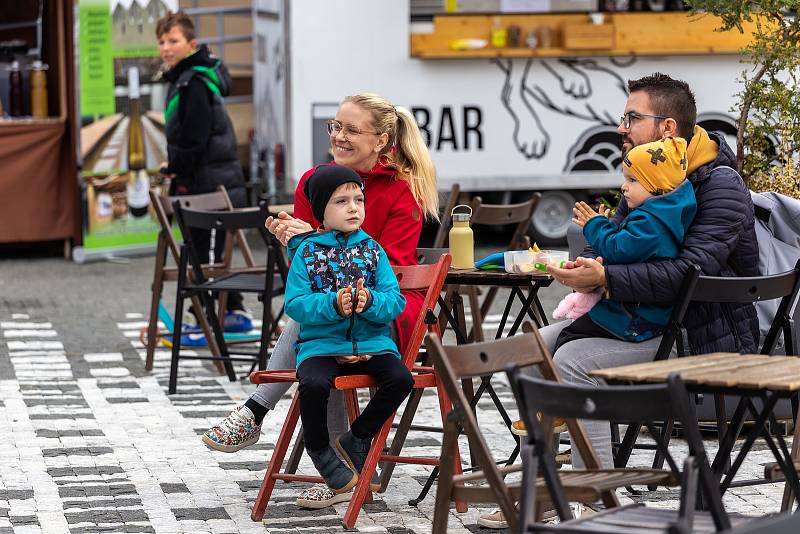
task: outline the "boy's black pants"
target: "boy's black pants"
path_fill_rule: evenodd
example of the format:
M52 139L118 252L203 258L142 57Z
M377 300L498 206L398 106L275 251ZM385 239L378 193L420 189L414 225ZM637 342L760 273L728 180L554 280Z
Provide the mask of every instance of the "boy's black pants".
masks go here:
M369 375L375 378L378 384L378 390L356 420L351 425L352 434L361 439L372 438L377 434L383 424L397 409L413 388L413 379L409 371L399 359L391 354L377 354L367 361L341 364L337 362L333 356L323 356L311 357L303 361L297 370L300 396L300 413L303 426L305 444L307 449L315 452L323 449L329 445L329 439L327 423L327 405L329 396L335 377L349 375Z

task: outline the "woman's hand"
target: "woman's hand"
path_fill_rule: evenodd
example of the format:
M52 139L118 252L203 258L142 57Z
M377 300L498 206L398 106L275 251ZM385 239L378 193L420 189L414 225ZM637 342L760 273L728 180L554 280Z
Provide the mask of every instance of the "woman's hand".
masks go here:
M364 279L360 278L357 282L356 295L356 313L360 313L363 312L367 302L368 302L370 296L370 292L368 288L364 286Z
M592 218L600 216L604 216L607 217L609 210L604 207L600 207L602 213L598 213L591 208L586 202L581 201L575 203L573 210L574 218L573 216L572 222L582 227Z
M291 238L295 235L307 232L313 230L312 226L304 221L294 218L285 211L281 211L277 217L270 216L266 219L265 224L266 229L274 235L285 246Z

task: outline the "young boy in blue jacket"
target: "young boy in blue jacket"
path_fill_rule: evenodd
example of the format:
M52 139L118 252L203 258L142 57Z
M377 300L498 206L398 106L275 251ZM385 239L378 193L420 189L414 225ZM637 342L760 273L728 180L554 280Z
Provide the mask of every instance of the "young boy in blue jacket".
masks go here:
M573 222L583 227L584 236L595 252L608 264L631 264L676 257L687 230L698 210L692 184L686 180L687 159L685 139L668 137L658 141L634 147L623 160L624 181L621 190L631 210L618 226L608 219L609 211L603 208L597 213L584 202L576 203ZM556 348L576 339L599 337L641 342L662 334L671 314L671 305L641 304L637 302L616 302L602 297L587 313L577 318L561 332L556 341Z
M296 349L300 399L300 409L306 449L315 466L333 492L339 494L350 490L357 482L373 438L384 423L397 409L413 388L413 378L401 360L396 345L390 336L390 323L406 307L396 277L381 246L360 228L365 216L363 184L359 175L351 169L338 165L320 165L304 185L315 217L324 223L318 230L295 236L289 242L290 271L286 283L285 312L301 325ZM330 446L326 419L328 397L336 376L354 374L372 375L378 383L378 390L348 431L335 441L345 465ZM371 482L373 492L380 488L376 475Z

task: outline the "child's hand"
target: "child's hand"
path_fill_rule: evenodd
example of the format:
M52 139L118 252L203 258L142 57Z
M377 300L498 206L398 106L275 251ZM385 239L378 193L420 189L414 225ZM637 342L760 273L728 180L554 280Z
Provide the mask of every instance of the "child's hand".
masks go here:
M610 219L612 215L612 209L601 203L598 207L599 215L607 218Z
M356 295L356 313L362 313L368 301L370 296L370 292L368 288L364 287L364 279L360 278L357 282Z
M602 215L592 209L586 202L581 201L576 203L573 212L574 216L572 222L582 227L592 218L597 217Z
M337 300L340 312L343 316L347 317L351 316L353 311L353 307L352 286L348 286L339 290L337 294Z

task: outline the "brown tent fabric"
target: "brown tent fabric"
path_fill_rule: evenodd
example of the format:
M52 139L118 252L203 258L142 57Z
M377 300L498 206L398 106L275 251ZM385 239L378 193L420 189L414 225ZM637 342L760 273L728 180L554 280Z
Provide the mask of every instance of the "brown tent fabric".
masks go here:
M81 224L79 212L79 193L77 180L75 90L73 35L73 14L74 0L44 2L43 25L43 58L50 66L47 76L50 110L54 117L46 120L0 120L0 243L9 243L69 239L78 244L81 239Z
M74 237L76 222L75 190L76 172L73 159L69 158L65 134L65 119L53 119L46 122L6 122L0 126L0 241L5 243L66 239Z

